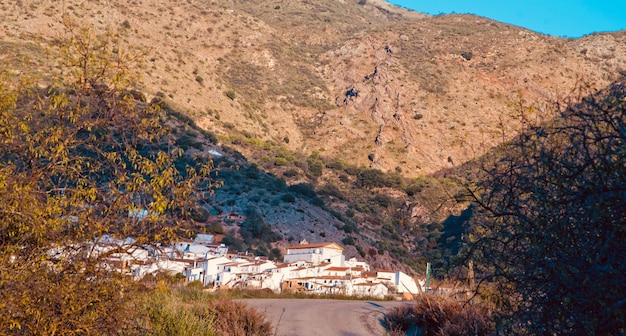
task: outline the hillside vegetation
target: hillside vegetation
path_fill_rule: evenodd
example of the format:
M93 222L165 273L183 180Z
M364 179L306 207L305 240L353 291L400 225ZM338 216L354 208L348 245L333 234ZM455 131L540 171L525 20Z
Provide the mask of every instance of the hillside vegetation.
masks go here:
M251 226L267 225L283 237L269 235L262 239L249 237L247 244L240 244L239 225L234 222L216 231L234 234L229 239L240 248L268 252L306 237L309 241L330 240L348 242L348 256L363 255L375 266L390 267L393 260L402 260L422 272L426 259L443 266L445 256L455 252L461 239L465 205L457 203L459 187L452 180L439 178L452 168L468 162L520 133L524 126L514 105L521 100L537 107L523 122L535 125L550 120L558 112L543 105L564 98L583 80L599 90L625 71L626 33L596 34L577 39L554 38L483 18L467 15L428 16L394 7L380 1L283 1L275 3L240 1L107 1L24 1L0 6L3 22L2 58L10 71L34 74L43 88L65 71L46 46L64 36L63 17L115 35L122 53L128 45L144 54L134 86L150 99L154 99L192 125L178 144L203 152L215 147L227 154L219 160L226 187L217 191L209 209L211 215L256 213L261 220ZM208 143L197 136L209 131Z
M218 0L158 1L26 0L0 3L1 127L0 171L2 274L15 274L20 278L0 277L2 292L24 293L0 304L11 330L22 331L27 316L39 316L30 324L48 327L79 310L80 319L54 327L80 331L112 325L131 309L126 282L99 268L80 248L67 259L48 254L50 249L73 245L106 234L135 237L138 244L168 241L199 232L213 233L232 248L278 259L288 246L301 240L342 242L347 257L359 256L376 268L392 268L419 274L432 262L436 278L466 279L470 259L476 263L476 277L489 284L478 297L503 309L497 311L511 333L612 333L624 329L622 288L611 277L623 273L619 243L624 241L623 184L624 113L623 77L626 73L626 32L594 34L577 39L551 37L472 15L429 16L400 9L377 0L253 1ZM590 271L612 291L588 291ZM128 214L143 208L150 212L150 222L133 221ZM31 309L33 302L44 302L58 308L52 315ZM583 318L586 307L613 319ZM104 280L87 287L83 279L102 276ZM122 306L111 319L102 313Z
M320 152L332 158L339 157L353 164L390 171L400 167L403 175L411 178L449 167L448 156L458 165L480 155L499 143L514 136L517 123L508 104L520 95L530 101L553 101L566 96L582 78L599 89L609 84L624 67L626 51L624 33L590 35L579 39L554 38L483 18L467 15L426 16L393 7L377 1L281 1L277 3L241 1L68 1L33 1L4 3L0 8L3 22L4 59L27 56L46 73L52 69L33 44L61 35L60 19L63 14L97 29L113 31L129 44L147 51L149 58L142 70L142 90L151 96L160 96L194 119L198 125L219 135L230 134L229 126L305 154ZM548 110L537 113L536 121L549 120ZM246 155L253 149L237 146Z

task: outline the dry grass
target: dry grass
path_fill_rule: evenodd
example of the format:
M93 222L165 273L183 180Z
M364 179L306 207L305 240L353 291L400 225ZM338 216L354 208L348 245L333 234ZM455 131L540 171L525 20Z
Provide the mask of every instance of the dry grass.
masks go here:
M271 335L271 324L265 321L263 314L249 307L244 303L223 297L217 297L200 289L191 287L174 287L176 288L158 290L146 300L144 307L144 315L146 319L143 327L146 335L211 335L222 336L257 335Z
M414 306L402 306L391 309L381 320L382 325L393 335L404 335L408 333L427 336L434 335L458 336L477 335L491 335L495 330L495 324L487 307L483 305L463 303L448 297L440 296L420 296Z

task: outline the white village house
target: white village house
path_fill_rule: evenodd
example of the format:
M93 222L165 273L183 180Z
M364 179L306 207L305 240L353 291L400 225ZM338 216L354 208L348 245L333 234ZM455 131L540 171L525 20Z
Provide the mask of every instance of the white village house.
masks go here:
M391 270L370 271L370 267L365 261L359 261L354 258L346 261L342 246L333 242L311 243L303 241L296 245L288 247L282 263L278 264L265 258L246 254L229 254L227 246L214 243L212 237L204 235L192 240L182 240L168 247L138 249L133 253L136 257L112 254L106 265L139 279L148 274L164 272L174 275L181 274L189 281L200 281L204 287L219 288L266 288L275 292L294 291L312 294L339 294L351 296L384 298L391 294L400 295L406 299L411 299L423 289L424 280L417 281L403 272ZM128 243L107 241L100 249L105 250L116 247L111 245Z
M317 265L323 262L327 262L335 266L344 266L345 260L343 253L343 247L336 243L332 242L308 244L306 241L302 241L301 243L287 248L287 253L284 257L284 262L288 263L300 261L307 261Z

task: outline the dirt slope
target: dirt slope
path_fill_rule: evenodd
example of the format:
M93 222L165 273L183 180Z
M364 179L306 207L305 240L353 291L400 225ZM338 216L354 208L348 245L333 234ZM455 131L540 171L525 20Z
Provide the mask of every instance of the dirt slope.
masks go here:
M60 23L63 12L77 23L115 32L132 45L145 50L148 56L143 73L143 88L149 94L162 96L194 118L199 124L220 134L226 134L234 128L306 153L315 151L384 170L398 168L407 176L427 174L449 166L449 159L462 164L503 140L515 134L515 123L509 105L520 97L530 101L554 100L565 95L583 79L601 88L626 69L626 37L624 33L593 35L574 40L544 36L527 30L471 15L448 15L432 17L396 8L380 1L337 0L256 2L252 1L172 1L70 0L62 2L45 0L25 0L0 6L3 42L22 43L56 36L62 32ZM550 118L538 111L537 120Z

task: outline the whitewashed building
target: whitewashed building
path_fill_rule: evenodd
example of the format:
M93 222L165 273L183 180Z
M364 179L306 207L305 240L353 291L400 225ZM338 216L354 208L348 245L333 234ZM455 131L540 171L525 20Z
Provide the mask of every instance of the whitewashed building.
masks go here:
M284 255L284 263L290 263L300 261L305 261L310 262L314 265L318 265L322 263L329 263L334 266L344 266L345 260L343 253L343 247L336 243L332 242L309 244L304 241L299 244L287 248L287 254Z

